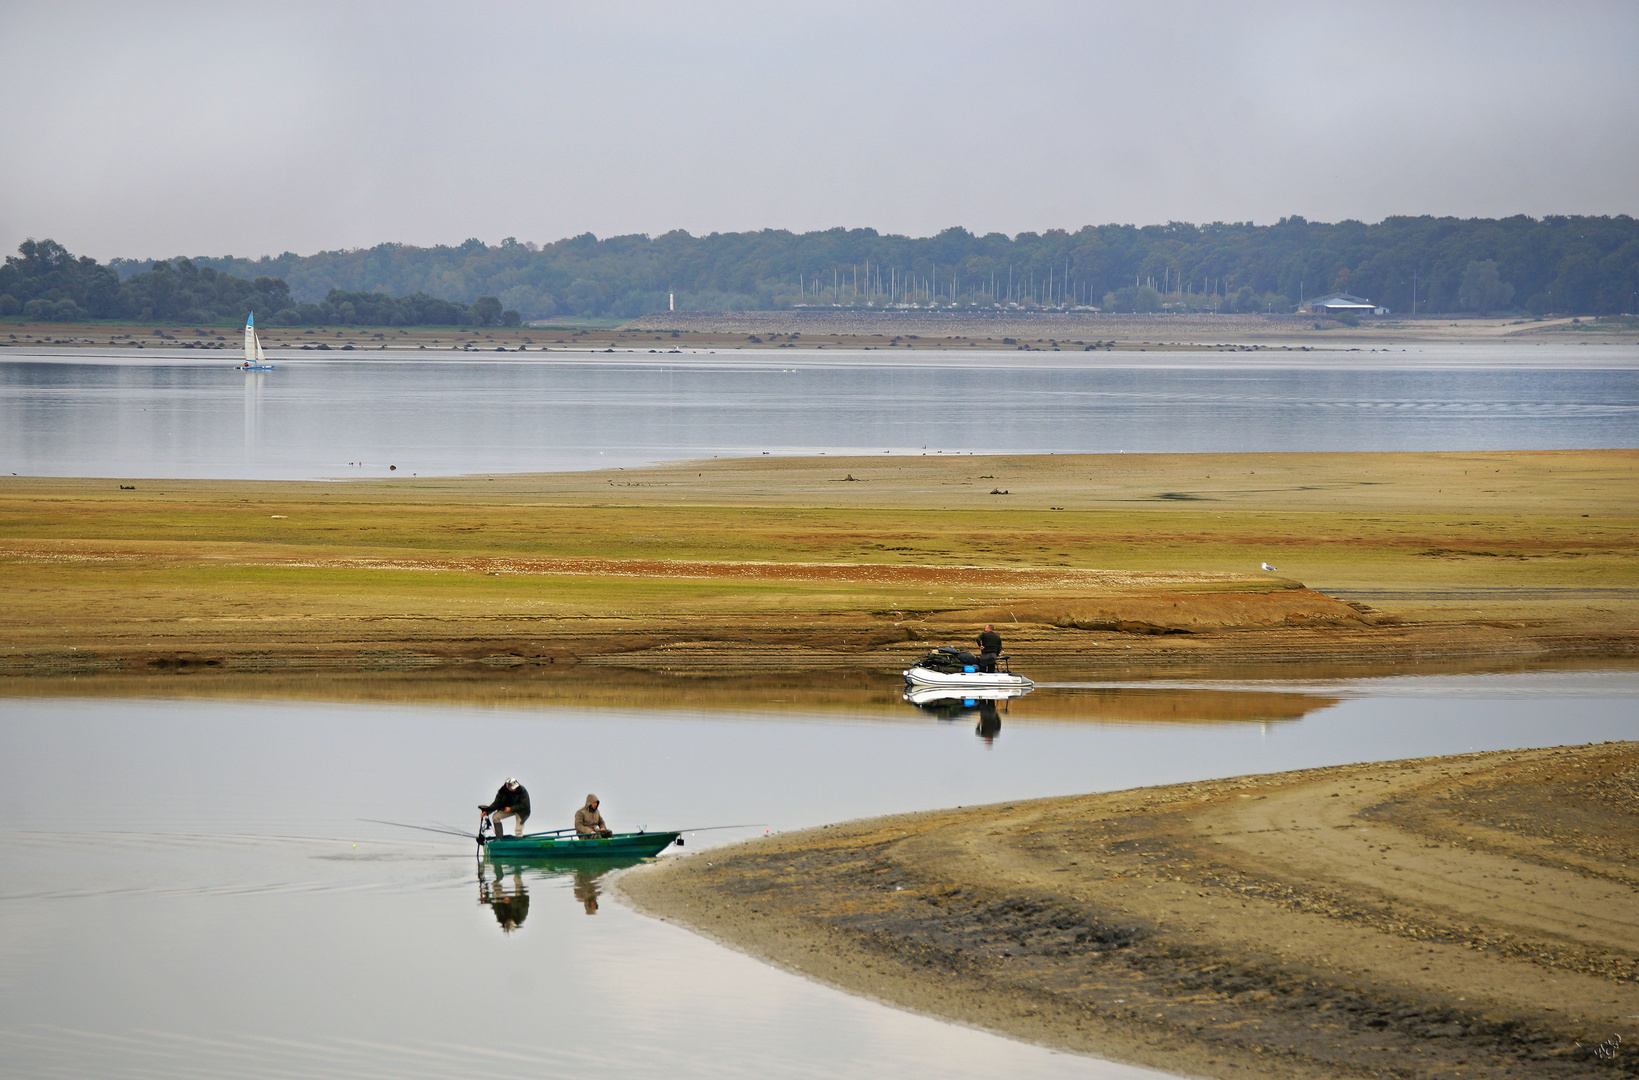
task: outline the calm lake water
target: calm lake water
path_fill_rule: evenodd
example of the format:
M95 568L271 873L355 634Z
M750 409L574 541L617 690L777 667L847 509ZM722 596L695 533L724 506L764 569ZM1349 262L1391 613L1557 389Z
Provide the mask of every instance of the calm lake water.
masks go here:
M240 372L230 359L146 349L142 354L10 349L0 355L0 471L29 475L291 479L415 473L434 475L579 469L721 455L848 453L1486 450L1639 447L1639 350L1632 346L1444 345L1302 354L945 352L910 356L877 351L702 353L511 353L438 360L431 353L373 352L365 359L312 359L312 353L276 355L274 372Z
M657 1077L1133 1077L1157 1074L1036 1048L901 1012L815 985L628 910L608 895L606 875L537 868L500 873L476 863L469 842L367 823L363 818L464 826L507 774L531 788L537 829L561 826L591 789L616 828L758 823L780 830L876 814L1419 755L1639 737L1639 669L1297 683L1048 686L1007 706L993 725L975 708L940 716L900 703L840 710L760 703L754 695L732 711L529 708L10 696L0 704L0 1073L33 1077L485 1077L501 1075ZM686 853L762 833L760 828L693 834Z
M340 704L311 701L38 697L14 681L0 700L0 1074L35 1077L701 1077L1134 1077L1158 1074L1048 1051L904 1013L812 984L630 911L607 895L608 874L538 867L501 872L476 862L469 842L364 822L365 818L465 827L506 775L518 775L533 793L535 829L563 825L591 789L617 828L763 823L756 828L692 834L687 853L762 833L885 813L1419 755L1639 737L1639 671L1612 670L1299 683L1051 686L1001 708L825 707L757 700L725 710ZM303 478L553 470L738 454L1574 448L1639 446L1639 351L1627 346L1447 346L1293 356L992 353L512 354L435 361L423 353L322 360L275 355L275 371L248 374L197 354L7 351L0 355L0 471L34 475Z

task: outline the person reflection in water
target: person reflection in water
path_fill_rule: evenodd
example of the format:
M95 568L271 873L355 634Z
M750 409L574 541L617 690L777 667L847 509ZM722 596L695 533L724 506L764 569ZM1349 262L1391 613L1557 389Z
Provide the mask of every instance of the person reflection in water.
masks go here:
M490 907L503 932L510 934L520 927L527 916L529 908L529 896L518 871L514 870L509 884L502 871L496 869L496 877L492 882L487 876L487 865L479 862L479 902Z
M979 720L975 733L984 740L990 746L1000 731L1001 721L997 701L989 699L978 700Z
M596 915L599 909L600 886L597 881L605 871L580 868L575 871L575 882L573 888L574 896L581 901L587 915Z
M596 837L607 838L613 835L600 813L598 796L589 793L582 808L575 813L574 826L578 837Z

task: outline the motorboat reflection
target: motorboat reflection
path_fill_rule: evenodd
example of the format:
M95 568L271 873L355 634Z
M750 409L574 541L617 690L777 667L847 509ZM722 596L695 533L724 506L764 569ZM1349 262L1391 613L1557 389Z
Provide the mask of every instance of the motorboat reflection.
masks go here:
M941 687L924 687L912 689L903 695L905 701L947 722L976 718L975 733L989 745L1000 733L1002 713L1007 711L1009 700L1031 693L1032 685L963 692Z
M1022 697L1031 692L1034 687L990 688L979 691L963 691L940 687L922 687L908 690L903 694L903 700L924 710L952 719L963 714L961 710L973 710L980 701L1003 701ZM944 716L944 710L957 710L948 717Z
M520 927L530 910L529 886L568 889L587 915L598 914L604 878L613 871L640 864L643 859L603 859L591 864L582 860L559 862L536 859L524 861L501 861L490 858L478 860L479 903L490 907L503 931L510 934Z

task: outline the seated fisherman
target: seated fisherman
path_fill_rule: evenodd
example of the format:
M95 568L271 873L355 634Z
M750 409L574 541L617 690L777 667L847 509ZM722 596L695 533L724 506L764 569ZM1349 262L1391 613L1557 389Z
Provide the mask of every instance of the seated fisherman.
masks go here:
M516 778L508 778L496 794L491 804L478 806L482 813L487 814L494 825L497 839L502 835L502 821L509 817L517 819L516 835L523 835L524 824L530 814L530 802L528 792Z
M599 800L595 794L588 794L584 806L575 813L574 824L577 836L609 838L613 835L599 811Z
M978 666L979 670L985 672L994 672L996 668L996 663L1003 646L1002 640L991 624L986 624L977 641L981 651Z

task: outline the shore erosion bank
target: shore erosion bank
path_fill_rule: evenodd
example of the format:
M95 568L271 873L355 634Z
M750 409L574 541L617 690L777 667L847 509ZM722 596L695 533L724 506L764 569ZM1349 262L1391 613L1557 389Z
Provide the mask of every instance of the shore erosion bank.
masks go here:
M1019 669L1038 677L1288 673L1298 664L1340 675L1445 663L1505 665L1639 655L1639 450L1533 452L1111 455L908 455L727 459L564 474L299 482L0 477L0 674L18 676L408 673L502 679L519 691L586 679L590 668L693 678L779 672L895 672L932 645L968 643L983 623L997 624Z
M641 909L801 974L884 1002L1050 1046L1202 1077L1601 1077L1639 1074L1639 744L1628 742L1345 766L1128 791L918 813L833 825L667 860L623 874L617 888Z

